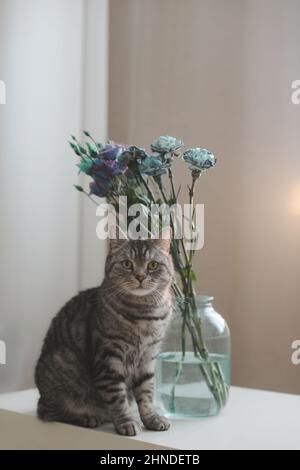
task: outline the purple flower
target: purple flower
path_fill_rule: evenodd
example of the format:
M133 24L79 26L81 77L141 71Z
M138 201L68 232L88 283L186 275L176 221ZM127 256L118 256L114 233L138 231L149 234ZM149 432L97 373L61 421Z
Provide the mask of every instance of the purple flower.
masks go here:
M97 158L93 161L93 165L90 170L90 174L94 180L90 185L90 193L100 197L104 197L108 195L113 186L113 182L115 178L124 174L127 170L127 166L120 164L117 160L113 160Z
M99 157L106 160L116 160L127 148L127 146L122 144L118 144L113 142L111 142L107 144L98 152Z
M86 130L84 134L92 140L92 143L87 141L85 149L73 136L73 140L70 144L76 154L80 156L81 160L78 166L81 172L83 172L88 175L94 180L90 184L90 193L102 197L108 196L110 191L112 191L114 187L115 179L123 175L128 170L127 165L123 162L119 162L118 158L123 152L127 150L128 146L110 141L105 144L101 144L96 142Z
M106 197L109 192L111 186L106 183L108 182L100 181L98 182L94 181L92 182L91 182L89 186L90 190L90 195L94 195L103 198L101 197Z
M90 174L97 177L101 176L101 175L109 177L113 177L121 175L125 173L127 169L127 166L122 164L115 160L105 159L96 158L94 161L92 166L90 170Z

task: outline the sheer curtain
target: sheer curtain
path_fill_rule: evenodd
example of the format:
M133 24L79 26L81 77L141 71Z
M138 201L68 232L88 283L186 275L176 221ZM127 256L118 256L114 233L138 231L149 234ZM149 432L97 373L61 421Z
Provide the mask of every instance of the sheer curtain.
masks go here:
M108 8L106 0L0 0L0 79L6 83L6 104L0 106L0 211L1 215L0 266L0 338L6 345L7 365L0 365L0 392L20 389L32 386L34 368L45 332L51 318L62 304L79 289L99 282L102 274L105 251L105 244L97 242L95 233L96 219L94 211L82 200L73 187L78 180L74 157L68 147L67 140L71 133L80 137L82 128L89 127L99 139L106 137L107 38Z

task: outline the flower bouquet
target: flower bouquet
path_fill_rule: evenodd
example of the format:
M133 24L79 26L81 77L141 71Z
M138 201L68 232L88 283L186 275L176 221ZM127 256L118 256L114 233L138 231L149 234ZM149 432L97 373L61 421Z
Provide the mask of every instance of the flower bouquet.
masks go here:
M188 166L191 176L191 182L188 188L189 200L189 211L188 224L192 233L195 226L196 206L194 198L196 186L202 174L216 165L216 160L213 154L206 149L194 148L182 152L183 142L171 136L161 136L151 144L151 153L140 147L117 144L111 141L104 143L97 142L88 132L84 132L88 142L82 144L73 135L70 143L71 147L80 160L78 164L79 171L91 177L89 192L81 186L75 185L77 190L85 194L98 205L96 198L106 198L107 202L113 206L117 214L121 213L120 202L120 196L127 198L128 207L138 203L142 207L146 217L143 228L153 237L153 229L151 225L153 217L152 207L163 204L170 208L177 204L180 190L175 188L173 176L173 164L174 158L181 158ZM186 240L181 236L176 236L175 217L170 217L170 224L173 230L173 237L171 245L171 252L176 273L172 288L174 295L176 308L180 316L180 325L181 361L177 365L171 394L174 400L176 386L179 382L183 364L187 353L187 344L192 344L192 352L216 406L217 411L221 409L227 402L229 386L224 377L224 370L219 362L211 359L204 336L201 319L198 313L196 294L193 287L197 276L192 268L197 244L197 235L190 238L190 246L187 250ZM129 223L132 218L128 210L127 217ZM158 229L162 226L158 217Z

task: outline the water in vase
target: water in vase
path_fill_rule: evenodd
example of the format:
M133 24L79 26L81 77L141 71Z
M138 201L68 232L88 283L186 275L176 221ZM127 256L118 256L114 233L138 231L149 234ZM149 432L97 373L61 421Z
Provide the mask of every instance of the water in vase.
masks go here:
M184 361L182 361L182 352L164 352L159 355L157 362L157 370L156 375L157 379L156 394L157 403L160 407L166 416L174 418L183 418L204 417L216 415L219 411L218 406L204 378L205 371L210 367L212 363L220 366L226 382L230 386L230 357L225 355L211 354L208 362L195 357L194 352L187 352Z

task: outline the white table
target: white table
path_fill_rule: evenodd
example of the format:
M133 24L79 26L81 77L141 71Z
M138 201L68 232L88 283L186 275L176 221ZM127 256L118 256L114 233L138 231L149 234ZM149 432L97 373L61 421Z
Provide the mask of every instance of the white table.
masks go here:
M300 396L232 387L229 403L225 409L219 416L212 418L189 420L173 420L170 430L166 432L143 431L140 435L127 439L150 443L175 449L182 449L186 450L195 449L199 450L208 449L295 449L300 450ZM34 416L38 395L36 389L0 395L0 408ZM110 424L99 428L100 432L110 433L114 432Z

